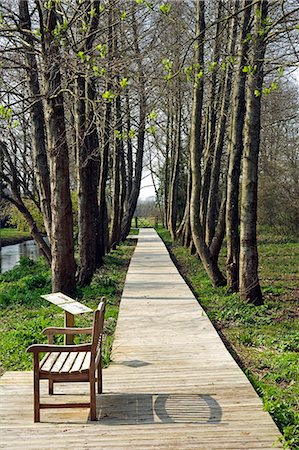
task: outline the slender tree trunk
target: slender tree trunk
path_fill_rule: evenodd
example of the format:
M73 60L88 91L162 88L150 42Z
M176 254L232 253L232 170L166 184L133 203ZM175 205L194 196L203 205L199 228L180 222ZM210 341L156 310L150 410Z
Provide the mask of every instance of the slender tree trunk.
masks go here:
M240 249L239 234L239 185L241 158L243 150L243 131L245 112L246 107L245 100L245 85L246 75L243 71L247 56L248 50L248 43L243 43L249 30L249 23L251 15L251 0L243 0L243 7L246 7L243 13L241 28L240 45L238 60L234 82L232 105L231 132L231 136L229 148L229 161L227 185L226 224L227 248L227 280L228 286L232 291L237 292L239 288L239 253Z
M215 150L211 172L211 180L208 199L206 227L206 241L208 245L210 245L215 234L216 221L217 217L218 203L219 181L221 165L225 136L227 122L227 118L229 114L229 101L231 94L231 90L233 75L233 70L232 65L227 64L225 78L221 98L221 105L219 117L219 124L216 131ZM235 52L235 48L237 31L237 15L233 20L233 26L230 37L228 47L229 55L233 56ZM238 0L235 4L235 12L237 12L239 8L239 4ZM222 224L222 217L220 221Z
M186 201L184 215L181 223L179 228L177 232L177 236L180 241L185 247L189 247L190 245L191 238L190 217L190 204L191 182L191 175L190 168L189 166L188 171L187 190L186 197Z
M142 59L138 41L138 31L134 8L133 7L132 16L132 22L134 46L138 69L138 83L139 105L139 121L137 143L137 148L135 162L135 171L131 194L130 196L128 205L124 215L121 231L121 241L125 240L130 231L132 218L135 211L140 190L143 162L143 158L145 138L146 108L145 78L142 62Z
M169 192L169 207L168 228L170 232L172 240L176 239L177 208L178 194L178 184L179 170L181 151L181 115L182 117L181 98L180 91L178 91L177 96L175 100L175 121L174 119L175 127L175 134L176 134L174 142L175 146L173 154L173 158L172 171Z
M95 80L89 77L85 71L85 67L81 67L84 73L79 74L77 81L77 114L78 154L78 216L79 234L78 238L79 248L80 265L77 272L77 282L82 286L89 284L95 271L99 241L98 235L99 231L99 217L98 194L99 172L99 142L97 129L96 116L97 113L95 104L96 96ZM86 54L91 51L99 19L99 11L100 1L93 1L90 7L97 12L91 17L87 12L86 19L88 26L88 37L84 43L83 50Z
M266 40L267 34L265 25L268 11L268 1L262 0L254 4L254 32L250 65L254 69L249 74L246 96L248 106L246 111L244 137L244 150L242 180L241 209L240 248L240 294L242 299L253 304L258 305L263 304L262 294L258 277L258 256L256 230L257 211L258 162L260 139L261 113L261 96L264 76L263 71L264 58L266 49Z
M222 26L223 26L220 20L222 13L223 5L221 0L218 0L216 4L217 12L217 24L214 38L213 59L211 69L211 81L207 113L207 136L205 144L204 162L202 185L200 215L205 239L207 242L205 234L206 230L207 211L209 194L209 190L211 182L211 174L213 161L215 150L215 135L217 116L217 73L220 55L220 45ZM216 67L213 67L214 63Z
M131 116L130 109L129 92L127 88L125 93L126 109L126 120L127 142L127 167L126 190L126 199L125 204L127 208L129 201L132 192L133 172L133 150L132 139L130 135L131 127Z
M99 235L100 243L96 263L97 267L102 266L103 257L110 249L107 206L106 195L106 188L108 176L108 160L110 145L110 138L112 110L112 103L106 100L104 112L103 132L100 169L99 186ZM105 88L109 92L112 88L112 70L111 70L113 51L113 33L112 8L110 5L108 20L108 46L106 72L106 84Z
M112 199L111 224L111 228L110 247L114 250L119 241L120 237L120 213L121 205L120 207L121 184L121 163L122 143L122 139L115 134L114 145L113 164ZM115 130L117 130L120 137L122 134L121 111L120 109L121 107L120 97L118 96L115 103Z
M170 107L169 96L167 99L167 119L166 140L165 154L164 175L164 184L164 218L165 226L169 225L168 224L168 216L169 194L169 161L170 139L170 126L171 122L170 113Z
M225 280L217 265L211 256L208 248L205 243L202 231L202 227L199 216L199 211L201 184L200 163L202 152L200 135L202 116L203 90L203 78L198 78L198 68L195 71L195 79L193 91L193 98L191 124L190 141L190 156L191 164L192 184L190 202L190 219L193 243L201 259L205 269L214 286L225 285ZM205 23L204 20L204 2L197 0L196 5L197 9L196 16L196 35L199 37L196 41L195 54L195 64L200 70L203 66L204 58L203 52Z
M47 128L48 148L50 164L51 188L51 201L52 221L51 240L52 262L52 287L53 291L61 291L67 294L72 293L75 287L75 265L73 239L73 229L72 206L70 192L68 147L66 137L65 120L60 68L60 57L58 44L53 40L53 31L58 23L55 5L52 5L50 10L43 10L44 14L43 41L44 52L43 53L45 72L45 112Z
M45 229L51 243L51 203L50 180L46 144L44 112L39 81L39 72L35 54L34 43L32 32L31 22L27 0L19 0L19 10L20 26L24 40L27 44L24 48L27 64L27 73L29 89L34 100L31 105L30 113L32 128L32 141L34 165L34 169L41 210L43 214Z

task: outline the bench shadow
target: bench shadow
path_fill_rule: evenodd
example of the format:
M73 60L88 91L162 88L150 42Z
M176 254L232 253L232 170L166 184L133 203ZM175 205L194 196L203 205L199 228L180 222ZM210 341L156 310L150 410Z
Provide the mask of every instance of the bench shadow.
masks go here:
M99 397L98 402L98 419L101 424L110 425L116 425L166 423L185 423L208 424L221 422L222 412L220 405L211 395L174 393L175 394L105 394Z

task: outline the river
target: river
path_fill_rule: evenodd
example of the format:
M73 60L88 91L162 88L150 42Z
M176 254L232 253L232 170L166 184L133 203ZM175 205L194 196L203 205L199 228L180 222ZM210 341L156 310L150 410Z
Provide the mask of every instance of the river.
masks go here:
M0 273L3 273L13 268L17 264L21 257L26 256L34 260L38 258L40 254L38 248L33 240L29 240L17 244L5 246L0 249Z

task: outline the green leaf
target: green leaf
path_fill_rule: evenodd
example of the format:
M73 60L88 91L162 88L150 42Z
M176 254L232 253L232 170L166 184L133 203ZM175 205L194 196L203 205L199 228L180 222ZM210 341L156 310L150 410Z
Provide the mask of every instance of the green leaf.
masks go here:
M222 62L221 67L222 70L225 71L226 71L227 67L227 64L224 62Z
M255 89L254 92L255 97L259 97L261 94L261 92L257 89Z
M148 128L148 132L154 136L155 136L156 131L156 127L153 125L152 125Z
M92 6L89 12L90 17L92 18L96 16L96 8L95 10L94 6Z
M47 0L49 1L45 1L44 4L44 8L48 10L51 10L52 6L52 0Z
M131 139L135 138L136 134L136 131L134 129L130 129L128 135L129 138Z
M122 140L122 134L118 131L120 130L115 130L115 135L116 139L121 140Z
M105 58L107 54L108 50L107 44L106 43L102 44L101 43L97 45L96 48L100 53L100 57L103 58Z
M128 84L128 78L125 77L120 80L120 84L121 88L125 88Z
M208 70L210 72L214 71L217 66L218 63L216 61L212 61L214 62L209 63Z
M139 5L145 2L144 1L144 0L134 0L137 2L135 3Z
M108 102L112 101L115 97L115 94L111 91L106 91L102 94L102 98L108 101Z
M77 54L77 55L83 63L85 60L85 56L83 51L79 51Z
M245 66L242 68L242 72L244 73L248 73L249 71L249 66Z
M250 33L247 33L246 37L243 41L243 44L247 43L251 41L252 37Z
M283 67L279 67L277 70L280 77L282 77L284 72L284 68Z
M82 29L83 32L86 32L88 28L87 23L86 24L85 20L82 19L81 21Z
M169 59L167 58L162 60L162 63L164 66L165 71L169 73L171 72L173 66L173 62Z
M152 111L152 112L148 114L148 118L151 120L156 120L158 116L157 112L156 111Z
M197 74L197 78L199 81L202 77L204 73L203 70L200 70Z
M160 9L160 10L164 15L168 15L171 9L171 5L169 3L165 3L161 5L159 9Z

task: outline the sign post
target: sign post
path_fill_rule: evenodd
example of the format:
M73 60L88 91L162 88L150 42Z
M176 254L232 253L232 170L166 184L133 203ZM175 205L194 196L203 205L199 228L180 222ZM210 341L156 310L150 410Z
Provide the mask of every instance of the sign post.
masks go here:
M64 310L64 319L65 327L74 327L75 323L75 315L76 315L88 312L92 312L92 309L69 297L62 293L58 292L56 293L41 295L41 297ZM65 344L73 344L73 335L65 335Z

